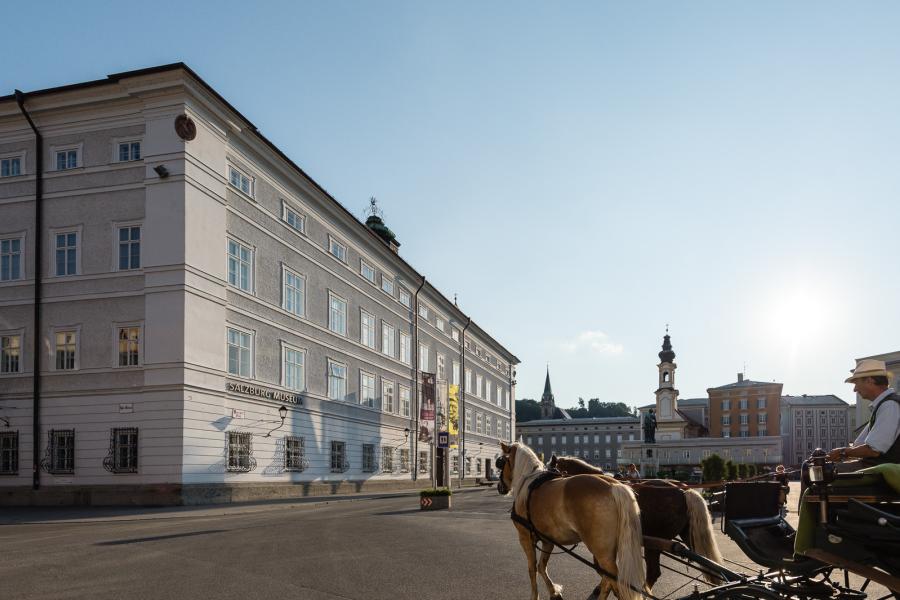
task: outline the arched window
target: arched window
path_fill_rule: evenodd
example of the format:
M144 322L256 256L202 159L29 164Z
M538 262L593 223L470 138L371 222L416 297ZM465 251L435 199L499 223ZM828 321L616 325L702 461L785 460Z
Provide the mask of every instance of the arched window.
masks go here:
M663 374L663 382L669 382L669 373L668 371L664 371Z

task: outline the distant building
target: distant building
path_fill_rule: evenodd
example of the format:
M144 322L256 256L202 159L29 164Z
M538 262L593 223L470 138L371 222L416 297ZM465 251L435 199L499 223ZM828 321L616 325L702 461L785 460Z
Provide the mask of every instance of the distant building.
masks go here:
M782 396L781 401L781 432L784 443L784 461L798 466L817 448L830 449L847 445L851 439L850 430L850 406L835 395L805 395L799 396Z
M782 383L752 381L744 378L743 373L738 373L737 382L708 389L709 399L709 429L711 437L762 437L779 435L780 425L779 403L783 387Z

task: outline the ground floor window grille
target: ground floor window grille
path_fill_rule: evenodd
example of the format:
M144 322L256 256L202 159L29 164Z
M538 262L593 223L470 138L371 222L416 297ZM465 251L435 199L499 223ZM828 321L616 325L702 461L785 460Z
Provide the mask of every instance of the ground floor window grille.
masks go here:
M229 432L227 440L228 444L227 455L228 457L227 470L231 472L249 472L255 469L256 465L256 461L252 456L252 434L248 432Z
M393 471L393 458L394 448L384 446L386 447L382 447L382 472L388 473Z
M402 473L406 473L410 472L410 450L407 448L400 450L400 470Z
M305 454L305 445L304 438L295 436L285 436L285 471L304 471L306 467Z
M451 473L457 474L459 471L459 455L455 455L451 457Z
M0 432L0 475L18 475L18 431L13 432Z
M482 464L480 459L479 458L476 462L476 475L481 475L482 473Z
M377 464L375 460L375 446L372 444L363 444L362 449L362 468L363 472L375 472L377 469Z
M418 473L429 473L429 456L427 451L419 451L418 466Z
M103 462L104 469L114 473L136 473L138 469L138 428L113 428L111 431L109 453Z
M471 475L472 471L472 458L470 457L466 457L465 462L465 474L467 475Z
M44 461L44 466L46 471L53 474L70 474L74 473L74 445L75 429L68 430L50 430L48 436L48 441L47 454Z
M349 464L346 459L346 446L345 442L339 441L332 441L331 444L330 471L334 473L343 473L349 469Z

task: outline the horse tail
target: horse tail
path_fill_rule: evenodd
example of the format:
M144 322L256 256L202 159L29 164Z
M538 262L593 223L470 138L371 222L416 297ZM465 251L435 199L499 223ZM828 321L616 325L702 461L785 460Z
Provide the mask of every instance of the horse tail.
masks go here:
M618 511L618 541L616 550L617 581L618 585L617 597L621 600L641 600L641 591L645 589L645 578L644 567L641 552L643 539L640 518L640 510L634 494L630 487L622 484L612 484L611 489Z
M693 550L699 554L717 563L722 564L722 557L714 535L710 512L703 497L696 490L690 489L685 491L685 499L689 521L689 541ZM717 583L718 579L707 574L705 578L711 583Z

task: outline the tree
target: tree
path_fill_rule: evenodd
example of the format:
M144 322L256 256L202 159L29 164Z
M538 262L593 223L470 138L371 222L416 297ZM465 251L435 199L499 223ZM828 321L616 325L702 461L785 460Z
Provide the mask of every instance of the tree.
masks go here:
M720 481L724 478L725 472L725 463L721 457L716 454L712 454L701 461L703 476L703 481Z
M748 474L747 472L748 477L753 477L757 475L758 469L757 471L757 466L754 464L749 464L748 467Z
M737 467L730 459L725 462L725 478L729 481L734 481L737 477Z
M530 399L521 399L515 401L516 421L519 423L525 422L533 420L537 420L541 418L541 411L540 404L534 400Z
M578 407L581 409L585 409L585 403L583 398L581 397L579 397L578 402Z
M739 463L737 466L737 475L738 479L745 479L747 476L747 465L744 463Z

